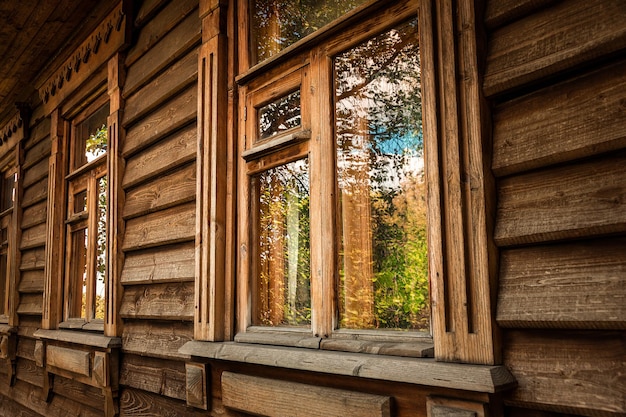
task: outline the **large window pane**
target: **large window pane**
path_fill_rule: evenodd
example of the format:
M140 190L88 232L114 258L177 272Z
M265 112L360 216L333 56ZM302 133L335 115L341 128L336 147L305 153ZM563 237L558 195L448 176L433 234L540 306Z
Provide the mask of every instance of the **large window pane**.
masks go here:
M258 257L257 261L258 289L258 311L257 324L273 326L286 325L309 325L311 317L309 219L309 178L308 159L303 159L276 167L266 171L255 177L253 181L258 207Z
M251 14L252 64L264 61L297 41L312 33L361 4L366 0L259 0L251 3Z
M76 169L94 160L98 157L105 154L107 150L108 137L107 120L109 113L109 104L107 103L83 121L77 125L75 129L74 148L74 158L73 169Z
M338 56L334 59L337 162L337 175L340 203L340 327L362 329L372 328L427 329L429 325L426 228L426 195L423 171L419 53L416 22L411 21L355 47Z

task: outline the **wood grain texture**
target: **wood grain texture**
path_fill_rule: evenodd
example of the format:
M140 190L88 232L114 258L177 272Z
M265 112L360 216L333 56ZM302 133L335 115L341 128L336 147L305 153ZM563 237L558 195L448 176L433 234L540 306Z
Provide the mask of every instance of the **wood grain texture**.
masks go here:
M32 294L21 294L19 303L17 309L17 313L20 315L41 315L42 313L43 299L42 294L38 293Z
M21 262L19 266L20 271L24 271L35 270L39 269L43 270L45 263L45 248L35 248L28 250L23 250L21 256Z
M305 416L316 416L343 415L357 417L373 416L386 417L391 416L391 398L382 396L316 386L244 375L228 372L224 372L221 377L222 393L222 402L226 407L254 414L276 417Z
M184 243L179 245L163 246L138 252L129 253L126 257L124 266L121 277L122 284L126 285L173 282L193 281L194 277L194 248L192 243Z
M323 351L319 350L245 344L233 342L213 343L206 343L198 341L190 341L180 349L181 353L205 358L284 368L300 371L308 371L338 375L360 377L389 382L403 382L411 384L479 392L498 392L515 386L515 381L504 367L457 364L440 362L425 358L417 359L365 354Z
M90 376L90 353L86 351L72 349L56 346L47 346L46 351L46 365L69 371L75 373L86 376Z
M176 321L128 320L125 324L122 337L123 345L123 350L125 353L158 358L183 360L189 357L178 352L179 348L189 341L193 339L193 324L188 322Z
M46 217L47 205L45 201L41 201L43 202L38 203L23 210L22 217L21 228L24 229L38 225L46 221Z
M208 409L208 405L207 390L211 388L208 387L207 372L207 366L203 364L185 363L186 377L186 400L188 405L206 410Z
M151 111L191 84L196 82L197 78L197 64L198 54L197 47L179 60L173 63L161 74L155 78L134 94L126 99L122 123L125 125L130 125L145 114Z
M28 187L48 176L48 162L45 158L40 161L29 168L24 170L23 181L23 187Z
M556 2L556 0L492 0L487 2L487 5L485 15L485 23L488 28L492 29L526 16Z
M208 412L188 407L184 401L178 401L161 395L155 394L139 389L124 387L121 392L120 397L120 417L153 416L176 416L199 417L206 417Z
M48 186L48 181L46 177L29 187L25 187L24 193L22 201L22 207L26 208L31 205L45 200L47 196Z
M545 331L532 333L527 331L507 331L504 340L505 346L504 363L511 371L519 383L518 388L505 396L505 403L522 407L537 408L582 415L595 416L609 415L614 416L626 413L626 342L623 332L565 332Z
M31 271L25 271L21 273L21 275L18 286L18 291L21 293L39 293L43 292L44 284L44 270L33 270Z
M139 286L126 287L124 293L120 309L120 315L124 318L151 319L191 321L193 317L194 301L193 282L185 282L183 283L157 284L149 286Z
M41 223L37 225L32 227L22 230L22 236L21 241L19 245L20 250L24 250L39 247L43 247L46 243L46 223Z
M573 165L506 178L501 181L498 193L498 203L495 236L496 243L501 246L596 236L608 233L617 233L626 231L626 184L623 180L626 176L626 155L622 152L607 157Z
M122 363L120 371L120 384L127 387L139 389L167 397L185 401L185 367L184 362L178 361L169 361L132 355L125 355L125 359Z
M493 114L493 132L494 150L492 167L496 175L501 176L594 155L626 147L626 60L617 63L504 103L496 107Z
M490 96L540 79L622 49L626 47L626 5L620 0L573 0L565 2L559 2L553 7L544 10L493 32L489 42L486 69L483 87L486 95Z
M126 140L123 146L123 155L127 157L136 152L153 144L163 138L168 136L184 126L194 121L197 113L197 88L193 87L185 90L159 108L128 128L127 133Z
M122 247L125 251L141 249L191 240L194 238L195 222L195 204L186 204L172 208L129 220L126 226L126 231Z
M196 167L195 162L184 166L177 170L166 175L161 176L148 183L144 183L139 187L129 190L126 194L126 199L123 211L123 215L125 219L131 218L162 210L195 200L196 194Z
M626 239L620 238L545 246L528 247L503 251L501 255L500 268L500 283L497 313L498 324L503 327L564 328L597 329L626 329L626 258L624 254Z
M185 17L193 12L197 9L198 0L185 0L173 2L165 2L152 0L143 2L137 14L135 21L135 26L141 26L145 22L134 42L133 48L129 50L126 60L126 65L130 66L140 57L153 47ZM165 4L165 8L157 9Z
M126 82L124 88L126 97L140 87L153 79L155 75L163 69L171 64L188 51L201 40L201 28L199 16L195 13L191 13L172 30L158 42L158 48L152 48L142 55L141 58L128 68L128 72Z
M196 155L197 135L197 127L194 122L168 137L150 147L144 151L137 154L127 160L126 168L123 182L123 186L127 189L166 172L195 159Z

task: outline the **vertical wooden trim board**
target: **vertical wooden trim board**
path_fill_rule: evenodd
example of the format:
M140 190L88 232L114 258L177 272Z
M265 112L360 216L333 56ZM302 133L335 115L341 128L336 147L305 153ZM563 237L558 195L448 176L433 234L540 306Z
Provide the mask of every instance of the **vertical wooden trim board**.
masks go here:
M474 9L474 2L468 0L422 1L420 11L420 32L423 73L424 141L428 190L429 260L435 351L437 360L486 364L499 363L499 351L494 334L492 280L495 276L497 259L488 233L490 177L485 165L490 159L483 152L483 141L488 138L482 131L485 121L479 80Z
M202 2L200 10L210 10L203 18L203 30L208 32L209 39L202 38L204 43L200 46L198 76L198 128L196 214L196 269L194 339L199 340L219 341L223 339L225 328L225 273L227 194L227 151L228 94L227 87L228 54L225 21L226 7L218 4L212 6L209 0Z

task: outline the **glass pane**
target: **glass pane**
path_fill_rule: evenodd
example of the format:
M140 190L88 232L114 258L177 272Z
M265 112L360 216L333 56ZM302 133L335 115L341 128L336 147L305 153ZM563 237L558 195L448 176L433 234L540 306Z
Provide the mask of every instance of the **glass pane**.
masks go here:
M310 275L309 211L309 176L308 159L303 159L268 170L254 178L253 183L257 194L258 218L258 292L259 296L257 324L272 326L287 325L309 325L311 318Z
M301 123L300 91L298 90L263 107L258 110L259 138L262 140L292 128L299 126Z
M74 209L73 213L76 214L84 212L87 210L87 194L86 190L83 191L78 193L74 195L73 201L74 205Z
M88 230L84 228L71 233L71 255L69 261L69 313L68 311L69 318L86 318L87 277L87 260Z
M15 184L17 173L7 175L3 180L2 189L2 194L0 202L0 211L4 211L8 209L13 207L13 203L15 196Z
M107 250L106 228L107 204L107 177L105 176L98 180L98 212L97 235L96 267L95 304L94 313L96 319L104 319L105 307L105 282L106 272Z
M77 169L89 162L106 153L108 138L107 120L109 113L109 104L107 103L82 122L77 125L75 131L75 137L73 141L74 157L74 163L73 168Z
M337 163L337 170L340 204L340 327L356 329L383 328L408 329L429 329L429 317L426 229L426 189L423 172L423 152L419 56L416 21L411 21L365 42L336 57L334 61Z
M364 0L258 0L251 3L251 31L252 65L264 61L297 41L312 33L366 1Z

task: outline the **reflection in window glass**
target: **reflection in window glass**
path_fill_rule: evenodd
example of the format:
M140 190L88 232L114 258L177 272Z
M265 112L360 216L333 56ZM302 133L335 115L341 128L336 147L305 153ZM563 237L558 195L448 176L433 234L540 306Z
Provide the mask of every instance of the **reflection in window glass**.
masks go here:
M252 49L253 56L251 60L253 65L269 58L299 40L312 33L366 1L364 0L257 0L251 4L251 27Z
M7 174L4 174L1 193L0 212L2 212L8 209L13 207L13 203L15 198L15 184L17 177L17 173L11 173Z
M259 138L261 140L298 126L301 124L301 114L300 91L298 90L264 106L258 110Z
M337 56L334 61L335 77L335 120L337 155L337 175L340 203L340 327L354 329L383 328L408 329L429 329L426 227L426 195L423 171L420 72L416 21L412 21L369 40Z
M107 103L86 119L77 125L75 129L74 148L74 161L73 168L76 169L94 160L98 157L106 153L108 140L107 118L109 114L109 104Z
M258 311L257 324L272 326L287 325L309 325L311 317L310 280L309 207L309 175L308 160L304 159L273 168L262 173L254 178L253 185L256 191L258 208L258 256L257 260L258 276Z
M69 260L70 292L70 306L69 317L74 318L86 318L87 281L87 248L89 235L87 228L81 228L71 233L71 256Z
M107 204L107 177L105 176L98 180L98 206L96 254L96 272L95 295L94 300L95 304L94 313L96 319L104 319L105 307L105 278L106 274L107 246L106 226Z

